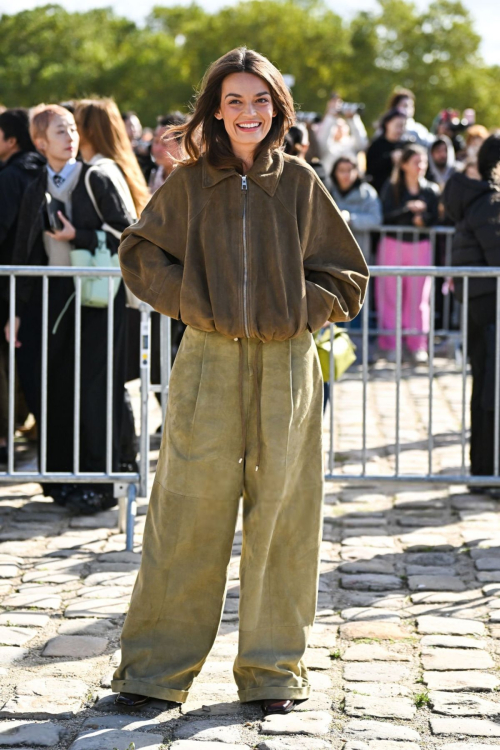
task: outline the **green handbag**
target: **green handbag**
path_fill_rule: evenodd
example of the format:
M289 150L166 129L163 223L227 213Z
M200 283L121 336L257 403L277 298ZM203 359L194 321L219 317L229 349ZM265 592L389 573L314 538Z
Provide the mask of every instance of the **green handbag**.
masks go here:
M353 363L356 359L356 348L345 330L334 326L334 333L333 351L334 367L334 381L339 380L342 375ZM330 378L330 356L331 346L330 325L318 331L315 337L315 341L317 348L324 382L329 382Z
M108 248L106 242L106 233L100 230L96 232L98 243L94 253L84 249L78 249L70 251L71 263L73 267L92 267L119 268L119 260L117 254L112 254ZM101 308L108 306L108 277L82 277L81 284L81 302L82 306ZM121 281L121 277L113 278L113 300L117 292Z
M112 255L106 244L106 234L103 230L96 231L98 244L93 254L87 249L78 249L70 251L70 259L72 267L119 268L119 261L117 253ZM81 305L86 307L103 308L108 306L108 277L81 277ZM76 290L68 299L57 319L51 332L55 334L64 315L68 309L76 294ZM116 295L121 281L121 277L113 278L113 300ZM75 277L74 282L76 287L77 281Z

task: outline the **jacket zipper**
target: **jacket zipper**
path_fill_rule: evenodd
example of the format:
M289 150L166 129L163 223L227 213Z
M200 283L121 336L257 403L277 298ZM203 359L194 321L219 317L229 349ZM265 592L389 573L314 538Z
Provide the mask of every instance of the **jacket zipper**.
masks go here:
M248 188L246 174L241 176L242 184L241 188L243 193L243 253L244 269L243 292L243 296L244 328L246 337L250 338L249 332L248 311L248 272L247 249L246 217Z

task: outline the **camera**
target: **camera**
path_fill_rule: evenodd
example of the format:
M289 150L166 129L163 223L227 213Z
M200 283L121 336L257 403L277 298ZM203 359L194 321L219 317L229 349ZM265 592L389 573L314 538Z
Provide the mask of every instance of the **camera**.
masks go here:
M365 105L362 103L347 102L343 102L339 105L338 110L339 114L347 116L351 116L355 114L361 114L365 109Z
M311 111L296 111L296 120L305 124L308 124L321 122L322 118L321 114L317 112Z
M439 116L439 125L444 125L453 133L459 133L465 131L470 125L468 118L461 118L460 113L456 110L447 109L442 111Z

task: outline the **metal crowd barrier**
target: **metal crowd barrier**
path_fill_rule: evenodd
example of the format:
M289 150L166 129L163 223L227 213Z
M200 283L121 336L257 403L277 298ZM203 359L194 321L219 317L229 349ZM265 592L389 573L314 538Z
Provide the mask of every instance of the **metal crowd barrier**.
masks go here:
M114 483L114 496L119 498L119 530L126 533L126 550L132 550L134 518L136 513L137 483L141 497L147 495L147 455L148 451L147 418L147 402L149 382L149 342L144 340L147 335L150 306L144 305L141 314L143 331L143 348L146 353L146 359L141 361L141 418L140 441L141 465L139 473L121 473L112 471L113 409L113 334L107 337L106 428L106 442L105 471L91 473L79 471L79 454L81 389L81 301L82 279L96 276L96 268L32 266L0 266L0 276L9 276L9 331L9 401L7 445L8 451L7 471L0 472L0 483L16 482L85 483ZM73 472L47 472L47 402L49 279L67 277L75 279L74 391L73 452ZM42 277L41 399L40 421L38 425L40 450L38 471L16 471L14 464L15 402L15 345L16 279L23 276ZM120 269L99 268L98 276L108 278L107 332L113 332L114 318L114 278L121 277Z
M397 282L395 396L395 470L393 474L368 474L367 469L367 387L369 380L368 345L371 334L388 332L370 326L370 284L361 316L361 328L358 332L361 338L362 429L361 470L359 474L335 473L334 423L335 419L334 399L335 391L333 346L330 355L330 435L326 479L363 482L385 481L462 483L500 486L499 466L500 444L500 268L435 266L372 266L370 268L371 277L395 277ZM150 444L148 418L149 392L161 392L163 420L166 414L171 366L171 330L170 319L160 316L161 383L150 383L151 335L151 306L140 303L141 328L140 357L140 457L138 473L118 473L112 471L112 403L113 337L108 336L107 361L107 409L106 471L99 473L84 473L79 470L81 300L81 283L83 278L96 276L96 269L40 266L0 266L0 276L10 277L9 407L8 422L8 470L0 473L0 483L35 481L75 483L113 482L119 501L119 529L126 532L126 550L132 550L134 520L136 512L136 496L147 497ZM468 371L467 358L468 279L480 277L497 278L495 383L494 388L494 475L487 477L468 476L466 468L466 384ZM437 474L433 472L433 394L435 337L447 331L436 329L434 304L436 277L460 277L464 279L464 303L461 307L461 330L457 334L460 338L463 353L461 369L462 391L461 395L462 427L460 436L461 448L461 467L459 475ZM415 475L402 474L400 470L400 420L403 335L420 333L402 328L402 279L409 276L431 277L431 311L428 335L429 356L428 371L429 393L427 451L429 468L426 473ZM75 279L75 309L74 424L73 429L74 463L72 472L52 473L46 470L47 448L47 378L49 278L68 277ZM15 357L14 332L16 279L21 276L42 277L42 343L40 451L39 471L16 471L14 465L15 400ZM121 275L119 269L99 268L98 275L108 278L107 329L113 331L113 279ZM334 329L331 325L332 342Z
M500 454L500 267L482 267L370 266L371 278L395 277L397 281L396 331L370 328L369 317L372 283L368 287L366 299L361 314L361 338L362 427L361 454L361 472L357 474L335 473L334 425L335 419L334 396L335 391L333 346L330 355L330 404L329 423L330 435L326 479L362 482L372 482L392 480L402 482L434 482L450 484L467 484L477 486L500 486L499 466ZM494 403L494 468L492 476L470 476L466 469L466 447L467 443L466 416L469 406L466 402L466 385L468 372L467 355L468 312L469 302L469 278L496 278L496 319ZM460 338L462 350L461 377L461 430L460 434L461 460L460 474L437 474L433 472L433 386L435 374L434 355L436 334L444 332L435 330L435 281L441 277L463 278L463 303L461 307L460 331L455 332ZM400 437L401 386L402 374L402 335L424 333L420 331L402 329L402 281L404 277L431 277L430 304L430 327L426 334L428 338L428 394L427 472L415 475L400 473L401 442ZM395 396L395 469L394 474L367 474L367 387L369 380L369 365L368 358L369 337L374 333L396 333ZM331 334L333 342L333 326L331 326Z

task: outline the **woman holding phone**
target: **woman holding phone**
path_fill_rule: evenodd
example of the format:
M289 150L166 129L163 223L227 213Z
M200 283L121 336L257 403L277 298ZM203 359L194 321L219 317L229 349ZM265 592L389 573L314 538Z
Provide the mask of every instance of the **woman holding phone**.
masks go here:
M77 248L95 252L98 244L98 231L106 227L106 244L111 253L117 253L119 241L117 237L133 220L112 180L99 166L85 164L76 159L79 148L79 135L73 114L62 106L42 104L32 110L30 121L31 137L37 149L47 160L47 165L26 191L21 207L13 261L17 265L71 266L71 251ZM72 472L74 467L73 442L74 414L75 288L71 277L49 279L48 296L48 333L46 435L46 468L48 472ZM80 425L78 462L80 471L86 473L105 472L106 465L107 308L81 307ZM16 287L16 318L14 324L20 378L30 408L41 428L42 296L41 278L19 277ZM112 470L119 471L123 414L125 367L125 289L121 283L114 300L113 355ZM90 514L113 506L117 502L113 495L113 482L96 484L42 483L44 494L75 513ZM5 328L6 339L11 335L8 322Z

